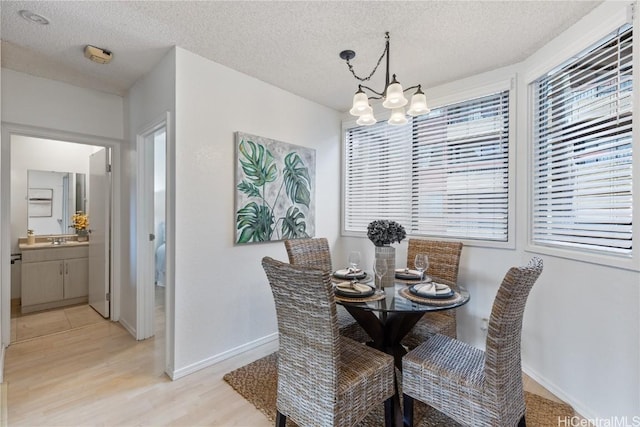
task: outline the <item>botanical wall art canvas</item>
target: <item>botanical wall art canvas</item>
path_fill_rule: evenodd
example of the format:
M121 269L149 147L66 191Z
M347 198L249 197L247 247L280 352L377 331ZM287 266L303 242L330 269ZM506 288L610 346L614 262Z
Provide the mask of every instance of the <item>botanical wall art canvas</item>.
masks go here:
M315 150L241 132L236 132L236 198L235 202L236 240L238 244L310 237L315 235Z

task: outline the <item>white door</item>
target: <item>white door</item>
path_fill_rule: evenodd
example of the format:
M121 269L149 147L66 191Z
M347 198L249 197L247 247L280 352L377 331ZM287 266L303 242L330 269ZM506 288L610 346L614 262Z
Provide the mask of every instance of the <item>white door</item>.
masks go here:
M110 317L110 303L109 299L110 287L110 250L110 202L110 178L108 170L108 156L107 149L101 149L90 156L89 198L88 205L88 212L90 220L89 259L89 304L106 319Z

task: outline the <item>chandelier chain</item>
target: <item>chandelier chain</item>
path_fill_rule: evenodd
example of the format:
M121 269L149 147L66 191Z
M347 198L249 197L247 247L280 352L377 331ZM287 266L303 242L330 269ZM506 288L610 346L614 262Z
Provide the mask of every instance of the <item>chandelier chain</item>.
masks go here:
M376 65L370 74L366 77L359 77L355 72L353 68L353 65L351 64L349 59L345 59L349 70L356 79L363 82L365 81L369 81L373 75L374 75L386 54L387 54L389 47L387 43L385 47L385 48ZM388 32L387 34L387 40L388 38Z

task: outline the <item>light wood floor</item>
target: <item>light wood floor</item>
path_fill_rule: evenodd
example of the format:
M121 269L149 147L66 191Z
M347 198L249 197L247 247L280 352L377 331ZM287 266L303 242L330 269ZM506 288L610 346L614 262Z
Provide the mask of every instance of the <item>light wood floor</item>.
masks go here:
M70 330L15 343L8 348L5 361L5 382L0 389L2 395L0 401L3 411L0 421L12 426L141 426L173 425L178 426L241 426L262 427L272 426L265 416L238 394L221 379L224 374L276 350L274 345L264 346L174 381L163 374L164 342L162 331L153 339L137 342L118 324L107 320ZM525 378L525 388L552 399L556 398L529 378Z
M25 314L21 314L18 306L12 306L11 323L11 343L18 342L82 327L104 321L103 317L94 310L87 304L83 304L65 308Z

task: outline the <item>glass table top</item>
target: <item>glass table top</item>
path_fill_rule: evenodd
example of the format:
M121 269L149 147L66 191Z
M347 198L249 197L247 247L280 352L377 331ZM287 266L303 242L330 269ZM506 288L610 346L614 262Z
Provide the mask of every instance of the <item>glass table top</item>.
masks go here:
M438 299L434 304L413 301L401 295L401 290L409 287L414 283L408 283L401 281L396 281L393 287L383 288L384 298L378 300L361 302L356 300L352 301L345 297L336 298L336 303L345 306L355 306L364 310L380 312L425 312L446 310L462 306L470 300L470 295L468 291L462 287L447 283L453 290L459 294L460 298L445 299ZM437 283L446 283L442 280L434 279ZM369 282L368 284L372 286L374 282Z

